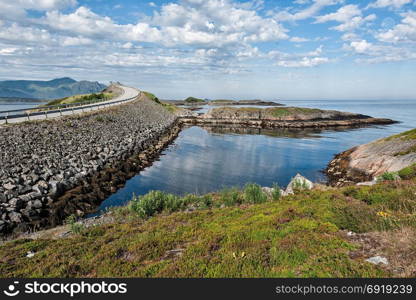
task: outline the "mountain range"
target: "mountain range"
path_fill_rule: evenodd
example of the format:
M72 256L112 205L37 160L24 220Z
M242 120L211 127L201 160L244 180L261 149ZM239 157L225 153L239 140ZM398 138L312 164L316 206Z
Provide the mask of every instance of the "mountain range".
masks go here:
M65 77L63 78L59 78L48 81L13 80L4 81L0 81L0 98L22 98L45 99L45 100L52 99L62 98L78 94L98 93L107 87L99 82L83 81L77 81L71 78Z

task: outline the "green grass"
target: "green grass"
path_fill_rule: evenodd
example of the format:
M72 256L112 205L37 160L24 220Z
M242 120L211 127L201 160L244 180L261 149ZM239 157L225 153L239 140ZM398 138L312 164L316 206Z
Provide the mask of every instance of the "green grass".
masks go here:
M416 177L416 163L404 168L398 172L398 175L403 179L408 180Z
M215 104L218 103L222 104L220 103L232 103L236 102L235 100L219 99L215 99L217 100L213 100L209 101Z
M416 145L412 146L406 150L404 151L395 153L394 156L401 156L406 155L411 153L415 153L416 151Z
M298 114L310 114L314 113L323 112L322 111L318 109L314 109L297 107L277 107L275 108L268 108L267 111L270 114L275 117L284 117L293 115Z
M412 140L416 139L416 129L414 129L395 135L385 138L384 140L388 141L396 138L400 138L406 140Z
M244 196L245 202L253 204L263 203L267 201L267 195L263 192L261 187L257 184L251 183L245 185L244 190Z
M373 277L392 276L388 271L359 259L351 259L348 253L358 247L344 239L339 233L340 229L358 232L387 231L406 226L416 229L416 178L408 181L382 182L374 186L366 187L355 186L339 189L303 191L274 201L273 196L265 195L257 185L249 184L242 189L232 188L204 196L191 195L180 197L159 192L153 192L135 199L126 207L116 209L112 212L116 219L114 223L86 228L76 235L61 239L19 240L0 245L0 277L7 277ZM180 248L181 255L172 257L168 251ZM36 252L32 259L25 256L28 251Z
M97 100L98 101L108 100L112 98L114 94L110 93L101 93L95 94L97 93L93 93L91 94L79 95L58 99L53 100L42 106L46 106L63 104L67 104L80 103L93 101Z
M378 178L379 180L390 181L396 180L398 175L396 172L385 172L380 176Z
M147 97L148 98L153 101L161 105L167 110L172 113L174 113L178 108L174 105L167 103L163 102L163 104L159 99L159 98L154 95L155 94L149 92L143 91L143 92Z
M161 104L160 100L152 93L144 91L143 93L151 100L159 104Z

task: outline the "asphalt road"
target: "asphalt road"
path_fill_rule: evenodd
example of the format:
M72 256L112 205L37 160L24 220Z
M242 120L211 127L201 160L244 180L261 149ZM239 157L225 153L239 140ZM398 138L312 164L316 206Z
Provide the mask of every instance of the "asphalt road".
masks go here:
M17 117L12 117L12 114L8 118L7 123L18 123L27 121L42 120L55 118L64 116L69 115L77 114L101 109L120 104L132 101L140 94L140 90L130 87L119 85L119 87L124 91L121 95L111 100L97 103L74 107L58 110L46 111L39 114L27 116ZM0 125L6 124L6 120L2 119L0 121ZM20 113L24 115L24 112Z

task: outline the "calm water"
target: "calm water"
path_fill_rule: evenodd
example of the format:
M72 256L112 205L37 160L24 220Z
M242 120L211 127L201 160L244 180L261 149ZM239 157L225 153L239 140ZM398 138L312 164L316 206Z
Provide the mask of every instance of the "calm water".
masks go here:
M1 112L4 111L16 110L32 108L40 105L44 103L38 102L24 102L20 103L0 103L0 114L1 116L2 114Z
M248 130L232 128L211 128L191 127L182 131L176 140L153 165L128 181L125 186L102 203L100 210L112 206L125 204L134 195L142 195L151 190L161 190L177 194L192 193L204 193L218 190L225 186L241 186L248 182L255 182L263 186L271 186L275 181L284 187L297 172L314 181L326 181L322 171L335 154L357 145L416 127L416 101L383 101L314 101L285 101L286 105L347 111L394 119L403 122L398 124L346 130L321 130Z

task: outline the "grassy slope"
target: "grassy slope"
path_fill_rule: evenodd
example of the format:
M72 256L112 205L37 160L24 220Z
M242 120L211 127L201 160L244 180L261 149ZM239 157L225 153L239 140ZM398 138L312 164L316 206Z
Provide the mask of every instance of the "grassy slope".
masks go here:
M142 92L146 95L146 97L155 102L163 106L164 108L173 113L174 112L178 110L178 108L174 105L167 103L162 103L157 96L156 96L152 93L145 91Z
M56 99L49 102L45 105L55 105L64 104L79 103L91 101L96 100L102 100L106 99L109 100L115 96L111 93L99 93L97 94L90 94L76 95L59 99Z
M394 139L398 139L398 138L405 141L412 141L416 140L416 129L414 129L395 135L389 137L381 140L378 142L389 141L390 141ZM414 146L410 146L407 150L400 152L396 153L395 156L401 156L406 155L412 153L416 153L416 145L412 145Z
M350 253L360 247L350 241L341 233L341 229L357 232L390 231L399 228L410 228L414 231L416 224L416 178L409 181L386 182L370 187L350 187L339 189L305 191L274 201L270 199L263 203L251 204L247 201L233 201L229 199L247 199L245 193L225 191L211 196L213 202L208 209L205 205L191 212L184 211L172 213L167 212L145 219L139 217L136 210L125 208L114 211L117 219L115 223L88 228L67 238L55 240L21 240L8 243L0 247L0 276L5 277L119 277L291 277L365 277L392 276L389 270L364 262L363 258L351 258ZM32 259L25 256L28 250L36 253ZM409 253L416 253L415 244L409 246ZM407 265L415 266L415 256L412 260L406 261ZM223 204L231 205L225 208Z

